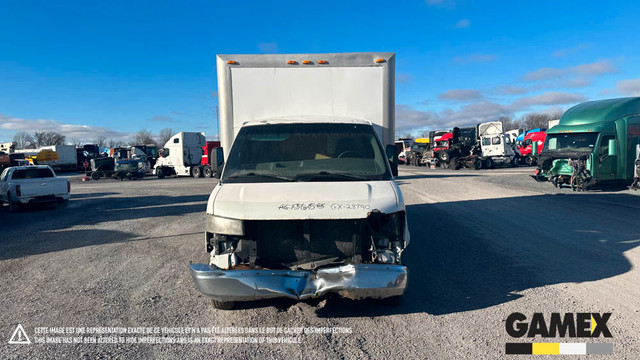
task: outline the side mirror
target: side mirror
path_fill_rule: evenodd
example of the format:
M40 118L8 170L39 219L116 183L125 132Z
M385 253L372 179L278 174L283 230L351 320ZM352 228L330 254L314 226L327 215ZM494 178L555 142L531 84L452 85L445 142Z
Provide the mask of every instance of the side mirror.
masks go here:
M532 149L531 154L534 156L538 154L538 142L536 141L534 142L532 142Z
M220 179L224 168L224 163L220 163L215 170L215 172L213 176L214 179Z
M608 156L612 157L613 156L618 156L617 141L616 139L609 139L608 142Z
M394 145L387 145L386 148L386 153L391 169L393 177L398 176L398 150L396 146Z
M222 147L218 147L213 149L212 150L209 158L210 160L212 169L214 170L214 178L220 179L224 165L224 151Z

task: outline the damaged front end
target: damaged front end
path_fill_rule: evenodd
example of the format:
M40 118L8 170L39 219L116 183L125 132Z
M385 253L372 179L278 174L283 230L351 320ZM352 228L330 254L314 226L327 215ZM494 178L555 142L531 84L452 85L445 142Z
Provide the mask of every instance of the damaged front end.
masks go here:
M227 219L208 214L206 225L206 246L211 255L210 264L190 264L191 274L198 289L204 294L214 299L214 303L255 300L282 297L300 300L318 297L331 293L353 299L397 297L404 293L407 283L407 270L401 261L401 254L409 240L405 211L386 214L374 209L368 213L366 218L358 219L304 220L245 220Z
M572 153L560 154L553 156L549 156L544 154L540 154L539 165L535 170L532 177L537 181L549 181L556 187L560 188L564 185L568 185L575 191L584 191L592 187L597 184L597 180L592 177L590 170L591 165L590 154L580 153Z

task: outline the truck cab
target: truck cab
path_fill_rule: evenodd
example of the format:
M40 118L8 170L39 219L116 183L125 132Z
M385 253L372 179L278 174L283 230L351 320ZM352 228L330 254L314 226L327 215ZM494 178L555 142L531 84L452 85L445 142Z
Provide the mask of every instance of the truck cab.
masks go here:
M570 109L561 117L559 124L548 130L546 140L540 156L534 178L539 181L550 181L557 187L567 184L576 190L585 190L599 184L614 183L630 184L633 180L633 173L636 147L640 142L640 103L640 98L623 98L587 102L577 105Z
M538 131L534 132L530 132L524 137L520 147L518 149L521 155L524 159L525 164L530 166L536 164L538 155L542 152L546 137L546 131ZM534 146L536 150L534 154L533 150Z
M225 162L215 175L221 179L210 195L206 211L204 245L210 259L206 264L189 264L196 289L210 298L217 309L230 309L235 302L275 298L302 300L333 294L353 299L375 298L397 300L407 287L407 268L402 263L402 254L410 241L403 195L393 178L397 174L398 154L394 141L394 53L352 53L347 54L231 55L218 55L218 83L220 107L220 140Z
M182 132L173 135L159 152L160 157L156 161L154 168L154 174L160 178L171 175L184 176L190 176L197 178L202 175L201 160L204 153L203 148L206 144L206 138L202 133L192 132Z

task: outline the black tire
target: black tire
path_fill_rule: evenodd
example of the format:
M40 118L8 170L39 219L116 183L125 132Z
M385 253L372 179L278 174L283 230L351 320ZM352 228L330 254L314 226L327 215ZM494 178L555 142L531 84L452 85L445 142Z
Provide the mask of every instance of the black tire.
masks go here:
M413 160L413 165L417 167L421 166L420 165L420 159L418 157L414 157Z
M493 160L491 158L487 158L486 160L485 158L485 168L488 169L492 169L494 166Z
M525 162L527 166L533 166L535 162L535 161L534 157L530 154L525 157Z
M458 170L459 169L457 164L458 160L458 158L456 157L452 157L448 166L454 170Z
M221 301L213 299L211 299L211 302L214 308L221 310L232 310L236 304L232 301Z
M482 167L482 162L480 158L476 158L475 161L475 168L476 170L480 170Z
M520 161L521 161L520 157L516 156L515 156L512 161L512 164L511 162L512 167L518 167L520 165Z
M198 178L202 177L202 168L199 166L192 166L191 169L191 176L194 178Z
M165 173L162 167L156 169L156 176L160 179L166 178L165 177Z
M15 203L11 196L10 192L7 193L8 199L8 210L10 213L14 213L18 211L19 205Z
M91 173L91 179L94 180L99 180L101 176L99 172L97 171L95 171Z
M448 163L450 159L450 154L446 151L441 151L438 156L441 162Z
M211 178L213 174L213 173L210 166L205 166L203 169L203 176L206 178Z
M441 163L441 168L446 169L450 168L449 167L449 163L447 162L441 162L440 165Z

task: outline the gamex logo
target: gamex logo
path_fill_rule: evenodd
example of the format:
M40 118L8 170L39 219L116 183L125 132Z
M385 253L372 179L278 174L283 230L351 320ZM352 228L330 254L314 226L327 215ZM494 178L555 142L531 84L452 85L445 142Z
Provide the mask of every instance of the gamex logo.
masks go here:
M536 337L547 338L555 338L559 337L566 338L613 338L608 326L612 313L552 313L547 317L542 313L535 313L529 318L523 314L518 312L510 314L507 318L505 324L507 335L516 338L532 338ZM545 342L541 343L506 343L506 354L567 354L577 354L581 355L588 354L613 354L613 343L554 343Z

